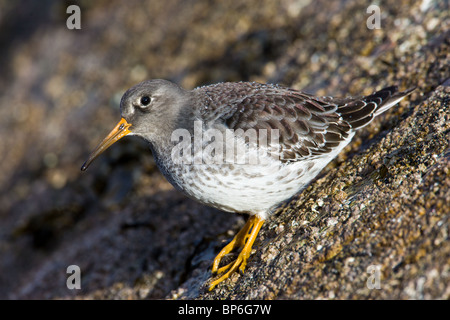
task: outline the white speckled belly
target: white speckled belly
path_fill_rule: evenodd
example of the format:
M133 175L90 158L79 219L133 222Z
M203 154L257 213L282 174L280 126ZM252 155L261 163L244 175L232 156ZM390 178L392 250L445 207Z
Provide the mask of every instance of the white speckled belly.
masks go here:
M256 164L258 165L229 163L221 164L184 164L167 166L167 162L157 158L157 163L161 171L175 187L198 201L225 211L255 214L265 218L269 215L271 208L294 195L304 188L348 143L352 139L353 133L347 140L329 154L314 159L304 160L288 163L283 163L276 159L266 158L265 164Z

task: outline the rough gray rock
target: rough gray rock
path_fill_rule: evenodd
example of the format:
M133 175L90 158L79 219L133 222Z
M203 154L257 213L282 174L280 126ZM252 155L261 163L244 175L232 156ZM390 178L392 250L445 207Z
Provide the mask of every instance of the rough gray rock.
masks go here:
M126 3L116 0L106 4L82 2L82 30L67 30L64 2L48 1L38 11L32 1L23 6L11 1L0 1L0 43L2 47L0 85L0 149L2 168L0 179L0 298L127 299L175 298L216 299L379 299L450 299L450 254L449 235L450 189L450 69L450 12L446 1L383 1L379 4L382 14L381 29L367 29L367 5L354 1L247 1L240 3L219 1L199 2L168 0L161 2L131 0ZM365 128L307 189L281 206L278 212L263 226L244 275L235 274L211 292L207 291L213 257L242 226L245 218L201 206L174 190L158 172L145 143L130 138L115 145L83 174L78 170L91 149L119 121L118 100L126 88L146 78L167 78L188 88L213 82L246 80L279 83L321 95L362 95L395 83L403 89L418 86L410 97ZM68 265L79 265L82 273L81 291L66 288ZM380 269L380 289L369 289L370 265Z

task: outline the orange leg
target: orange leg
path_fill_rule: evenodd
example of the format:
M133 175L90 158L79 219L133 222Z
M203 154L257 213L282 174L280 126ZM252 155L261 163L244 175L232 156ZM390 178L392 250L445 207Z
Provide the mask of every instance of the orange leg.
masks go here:
M213 264L212 271L214 273L222 273L228 271L218 279L212 282L209 288L210 291L218 284L226 279L239 268L240 272L244 272L247 262L247 260L251 254L252 246L265 220L253 214L249 219L243 228L238 233L229 244L224 247L216 257ZM243 247L236 260L223 267L219 268L219 265L222 258L233 250Z

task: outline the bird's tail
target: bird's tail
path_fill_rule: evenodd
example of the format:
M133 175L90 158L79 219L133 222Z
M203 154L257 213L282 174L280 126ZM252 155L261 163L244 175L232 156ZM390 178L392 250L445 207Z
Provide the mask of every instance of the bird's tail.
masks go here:
M350 101L338 107L337 112L346 121L351 125L354 130L364 127L371 122L373 118L384 112L396 104L405 97L412 92L416 88L411 88L400 93L397 86L390 86L364 97Z
M384 112L390 108L395 105L412 92L416 88L414 87L409 89L398 93L398 86L391 86L378 91L371 95L367 97L368 100L377 103L377 101L380 101L377 108L375 109L374 116L377 116Z

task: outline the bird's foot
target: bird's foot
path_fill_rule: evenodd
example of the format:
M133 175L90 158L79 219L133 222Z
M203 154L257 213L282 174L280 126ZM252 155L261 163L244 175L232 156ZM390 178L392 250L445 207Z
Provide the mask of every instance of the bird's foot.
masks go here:
M211 283L209 290L211 291L219 283L230 277L230 275L238 269L242 273L243 273L247 264L247 260L251 254L252 246L257 236L259 231L265 220L255 215L250 217L245 225L238 233L229 244L224 247L216 257L213 264L212 272L220 274L227 272L221 276L221 277ZM235 249L239 249L242 248L236 260L224 266L219 268L219 265L223 257Z

